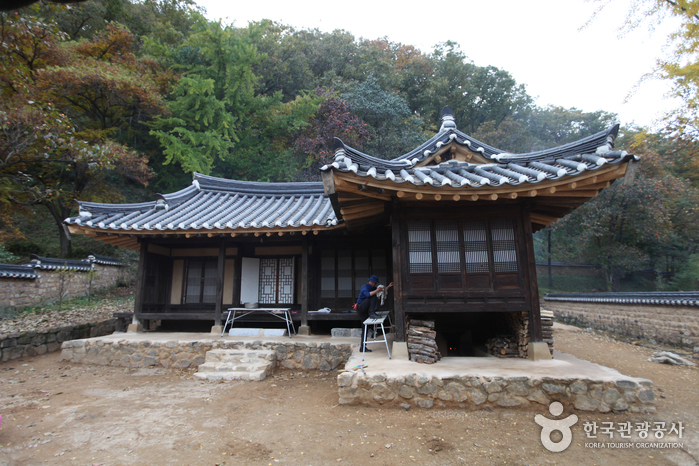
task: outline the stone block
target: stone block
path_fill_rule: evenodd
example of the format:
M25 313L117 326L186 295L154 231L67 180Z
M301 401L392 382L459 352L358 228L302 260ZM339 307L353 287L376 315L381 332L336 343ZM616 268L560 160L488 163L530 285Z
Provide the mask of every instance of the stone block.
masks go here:
M334 337L350 337L352 329L350 328L334 328L332 329L331 330L331 336Z
M403 398L408 399L412 398L415 394L415 390L414 387L407 385L402 385L398 391L398 395Z
M434 405L434 400L432 399L420 399L416 400L416 406L426 409L431 409Z
M652 390L642 390L638 392L638 399L642 402L647 403L645 402L650 402L654 400L654 394Z
M528 358L532 360L542 360L553 359L551 354L547 343L543 342L529 342L527 349Z
M0 348L6 348L13 347L17 345L17 341L16 338L9 338L9 337L1 341L0 344Z
M395 342L395 340L392 344L391 354L393 359L398 360L409 360L409 354L407 344L407 342Z
M307 325L301 325L297 330L297 334L300 335L308 336L311 334L310 331L310 327Z
M131 323L133 324L129 324L127 329L127 333L141 333L143 332L143 328L142 324L135 324Z

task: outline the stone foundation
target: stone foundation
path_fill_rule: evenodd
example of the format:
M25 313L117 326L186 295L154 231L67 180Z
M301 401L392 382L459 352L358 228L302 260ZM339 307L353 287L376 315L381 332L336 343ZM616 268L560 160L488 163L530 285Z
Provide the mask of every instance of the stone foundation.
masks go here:
M625 377L614 380L598 380L582 378L552 378L459 376L444 378L418 373L389 377L384 374L368 375L350 371L338 375L339 404L397 407L482 409L486 407L526 408L534 403L547 406L555 400L581 411L614 412L654 412L652 382L648 380Z
M236 349L273 350L275 355L275 367L291 369L330 371L347 362L352 353L351 344L345 344L255 341L253 342L210 340L188 341L137 341L106 339L90 339L86 340L65 341L62 345L62 360L67 362L117 366L133 368L158 367L182 369L201 365L205 360L206 352L213 349Z

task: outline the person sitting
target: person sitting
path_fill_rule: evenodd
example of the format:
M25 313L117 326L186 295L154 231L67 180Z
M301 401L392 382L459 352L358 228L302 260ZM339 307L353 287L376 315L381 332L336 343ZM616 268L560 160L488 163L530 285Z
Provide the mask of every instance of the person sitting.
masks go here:
M375 274L368 278L368 283L362 286L357 301L357 312L362 323L368 318L372 318L375 319L380 318L376 313L379 307L379 302L376 294L383 289L387 290L393 286L393 281L386 287L377 287L379 280ZM366 336L367 326L363 325L362 340L362 346ZM360 351L370 352L372 351L363 347L360 347Z

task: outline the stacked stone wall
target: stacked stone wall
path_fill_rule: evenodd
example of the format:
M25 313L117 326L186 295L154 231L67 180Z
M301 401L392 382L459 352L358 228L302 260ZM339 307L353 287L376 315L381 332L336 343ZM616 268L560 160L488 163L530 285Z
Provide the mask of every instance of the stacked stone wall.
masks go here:
M542 308L554 312L555 318L560 322L612 332L641 340L666 344L691 349L699 346L699 307L693 306L673 306L609 304L582 303L549 301L541 301Z
M652 382L646 379L622 378L614 380L599 380L580 378L558 378L502 377L456 376L448 378L430 377L423 373L415 373L402 376L388 376L384 374L365 376L354 370L338 375L340 404L398 407L482 409L486 407L526 408L534 403L546 406L555 401L582 411L613 412L654 412Z
M3 362L27 356L34 356L59 350L62 343L71 340L81 339L106 335L114 332L116 319L109 319L104 321L78 325L71 325L51 329L41 332L28 332L0 335L0 347Z
M189 341L156 341L146 340L142 341L103 339L65 341L62 345L62 360L67 362L127 367L131 368L158 367L181 369L198 366L205 361L206 352L215 349L250 349L273 350L275 354L275 366L288 369L313 370L330 371L345 363L352 354L351 344L284 342L267 342L257 341L253 342L209 340Z
M70 299L87 295L90 288L90 277L92 276L92 292L112 287L120 283L128 283L133 281L133 271L128 267L104 265L94 263L93 268L97 272L93 274L82 271L60 272L56 270L48 270L34 269L40 276L34 279L18 278L0 278L0 309L5 313L28 306L34 306L46 303L52 303L58 301L61 290L61 275L64 275L63 292L63 299Z

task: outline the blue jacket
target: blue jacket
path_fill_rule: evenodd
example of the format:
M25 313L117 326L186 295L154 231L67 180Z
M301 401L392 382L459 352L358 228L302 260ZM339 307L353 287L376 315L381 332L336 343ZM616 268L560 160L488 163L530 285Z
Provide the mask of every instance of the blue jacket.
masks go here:
M360 291L359 295L357 299L357 304L361 303L364 299L367 299L371 297L370 292L374 291L377 287L372 287L369 283L365 283L367 284L363 285Z

